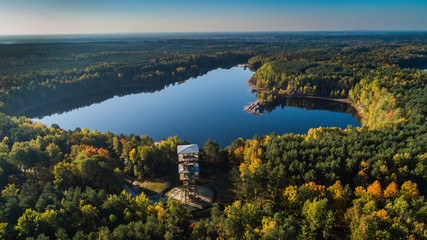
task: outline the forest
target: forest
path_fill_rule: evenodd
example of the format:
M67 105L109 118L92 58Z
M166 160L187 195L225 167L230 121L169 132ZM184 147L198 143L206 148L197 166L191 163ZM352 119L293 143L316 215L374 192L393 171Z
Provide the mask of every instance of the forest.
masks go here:
M175 40L139 42L28 44L0 45L0 99L2 103L0 117L0 239L299 239L427 239L427 87L427 36L397 34L389 36L368 35L342 36L297 36L270 41L224 40ZM57 125L47 126L23 116L9 116L30 103L41 103L129 84L154 85L180 81L215 68L244 63L256 71L252 79L260 104L272 107L296 97L318 97L350 101L363 119L363 127L311 129L304 135L294 134L255 136L251 139L238 138L229 146L221 148L215 140L208 140L201 150L200 159L201 168L227 172L234 195L234 201L216 203L202 216L192 213L176 201L158 202L143 193L134 198L122 188L127 179L153 179L177 173L176 145L189 143L178 136L167 136L158 144L145 135L103 133L86 129L64 130Z

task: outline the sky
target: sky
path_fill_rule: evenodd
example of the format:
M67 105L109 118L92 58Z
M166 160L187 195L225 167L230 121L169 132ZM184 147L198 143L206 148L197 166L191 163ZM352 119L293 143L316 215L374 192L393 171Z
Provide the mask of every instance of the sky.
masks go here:
M340 31L363 30L406 31L427 31L427 0L351 0L347 1L329 0L245 0L200 0L196 1L182 0L0 0L0 35L15 35L97 33L190 32L236 32L259 31Z

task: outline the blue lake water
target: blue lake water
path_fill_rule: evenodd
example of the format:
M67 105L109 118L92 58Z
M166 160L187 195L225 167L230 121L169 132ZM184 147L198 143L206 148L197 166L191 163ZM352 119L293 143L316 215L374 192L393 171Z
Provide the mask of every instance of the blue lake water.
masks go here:
M150 136L156 141L175 135L192 143L197 143L201 146L208 138L216 140L223 147L227 146L235 139L241 137L245 139L252 138L254 134L263 135L274 132L278 134L291 133L305 134L310 128L325 127L338 127L345 128L349 125L361 126L354 114L344 113L342 108L350 109L346 106L336 107L336 105L323 107L319 110L307 110L315 107L322 100L309 100L307 109L282 105L262 115L253 115L243 110L244 106L248 105L256 100L256 93L249 92L250 87L244 83L254 74L249 70L242 67L235 67L228 69L217 69L209 72L205 75L185 81L180 84L170 85L159 91L152 93L144 93L116 96L105 101L47 116L32 119L50 125L54 123L65 129L86 128L103 132L110 131L118 134L122 133L126 134L131 133ZM304 106L307 102L297 103L293 105ZM322 101L321 106L328 105L328 101Z

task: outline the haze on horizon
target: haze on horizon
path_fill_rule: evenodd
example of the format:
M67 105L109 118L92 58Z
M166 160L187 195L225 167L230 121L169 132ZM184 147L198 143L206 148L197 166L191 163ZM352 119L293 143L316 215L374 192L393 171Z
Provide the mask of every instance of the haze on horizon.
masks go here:
M78 0L71 1L64 0L0 0L0 35L54 34L95 33L181 32L272 31L333 31L356 30L411 31L427 31L427 0L352 0L348 1L328 0L323 1L309 0L294 1L282 0L263 1L259 0L218 0L214 2L205 0L194 1L186 0L181 1L161 0Z

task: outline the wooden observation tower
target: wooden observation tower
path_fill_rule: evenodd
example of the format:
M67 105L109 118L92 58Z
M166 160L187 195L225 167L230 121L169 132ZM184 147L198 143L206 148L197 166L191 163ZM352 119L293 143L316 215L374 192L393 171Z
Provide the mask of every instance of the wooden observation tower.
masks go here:
M198 193L196 183L196 181L199 177L199 170L198 157L199 149L197 144L193 144L189 145L177 145L177 151L179 158L178 168L180 180L183 182L183 189L181 197L181 203L190 203L194 201L198 197Z

